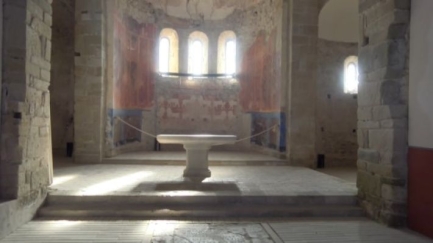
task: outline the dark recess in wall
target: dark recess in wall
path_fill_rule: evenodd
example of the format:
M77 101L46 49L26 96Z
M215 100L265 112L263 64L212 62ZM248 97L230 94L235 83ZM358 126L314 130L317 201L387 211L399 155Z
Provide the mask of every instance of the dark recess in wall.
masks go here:
M325 168L325 155L323 154L318 154L317 161L317 168L321 169Z

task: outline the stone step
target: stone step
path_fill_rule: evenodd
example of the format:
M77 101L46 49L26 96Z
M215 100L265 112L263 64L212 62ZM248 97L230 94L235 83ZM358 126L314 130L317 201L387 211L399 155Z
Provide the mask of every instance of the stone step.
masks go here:
M231 161L225 160L215 160L209 159L209 166L287 166L287 161L282 160L278 159L273 159L257 161L245 160L235 160ZM180 160L160 159L156 160L140 159L104 159L101 164L125 164L136 165L134 164L143 165L160 165L181 166L186 166L186 160Z
M172 219L181 220L203 219L252 218L296 218L303 217L307 218L318 217L361 217L365 215L360 207L354 206L327 205L323 206L299 206L277 205L237 204L239 205L208 205L204 206L194 205L186 206L188 205L139 205L123 207L121 206L99 205L88 206L78 205L60 205L43 207L38 212L38 219L87 220L85 219L128 220L144 220L151 219L168 220Z
M320 195L314 196L305 196L295 195L291 196L253 195L188 195L182 196L178 195L174 196L170 195L135 195L131 194L121 195L82 196L72 195L63 195L49 194L46 201L46 206L71 205L80 205L84 207L95 205L113 206L112 207L120 206L124 207L138 205L174 205L178 206L187 205L207 205L211 206L218 205L236 205L240 204L249 205L267 205L271 206L275 205L296 206L348 206L356 206L358 203L357 197L353 195L329 196L324 196Z
M288 196L258 196L236 195L198 195L180 196L148 195L125 195L89 196L67 195L58 195L50 193L44 206L38 211L38 216L45 219L67 219L71 220L96 219L102 218L111 219L169 219L238 218L281 217L285 218L296 217L360 217L364 215L362 209L357 206L357 199L355 195L327 196L302 196L298 195Z

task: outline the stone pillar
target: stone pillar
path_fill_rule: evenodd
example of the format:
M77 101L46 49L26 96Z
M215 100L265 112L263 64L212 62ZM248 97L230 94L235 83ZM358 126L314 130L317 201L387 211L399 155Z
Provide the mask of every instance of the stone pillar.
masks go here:
M74 153L75 161L80 162L101 162L103 154L103 134L104 95L105 53L104 30L105 26L104 13L104 1L100 0L77 0L76 3L75 56L75 82L74 141Z
M289 31L290 47L286 49L289 54L288 95L288 112L287 157L291 165L298 165L310 167L314 167L316 159L315 137L316 125L316 109L315 105L317 77L317 51L318 29L319 4L318 0L290 0L290 12Z
M191 32L183 30L178 30L179 44L179 72L182 73L188 73L188 59L189 51L188 53L189 48L188 44L189 40L189 35Z
M48 88L50 84L51 34L52 15L51 0L4 0L4 24L2 100L0 179L0 186L1 197L5 199L17 199L25 205L29 205L44 198L46 194L46 189L52 178L52 157L50 111L50 96Z
M208 46L208 73L211 74L218 73L218 47L219 49L218 44L219 36L222 32L210 32L205 34L209 35L208 36L209 41Z
M75 0L57 0L52 3L53 13L52 40L52 50L61 50L52 52L52 62L51 75L52 81L50 86L52 133L53 147L54 153L61 154L63 157L66 153L67 143L73 142L73 126L74 98L74 62L75 52L74 41L75 35L74 31L75 27L75 17L74 10Z
M290 38L291 16L291 10L290 6L291 6L290 0L283 0L282 21L282 46L281 53L282 51L281 58L281 89L280 93L281 97L281 110L286 113L288 112L287 108L288 100L288 87L290 63L289 61L291 56L290 49L291 42ZM286 126L287 128L287 123Z
M47 188L52 179L52 155L50 111L50 94L48 88L50 84L51 36L52 9L50 0L3 0L3 11L3 66L1 112L1 128L0 189L0 201L6 200L11 210L2 210L0 224L0 238L12 232L25 223L31 220L45 199L47 192Z
M1 148L0 165L0 201L8 201L1 206L7 205L4 211L0 212L0 239L12 232L25 223L31 220L45 199L47 192L47 187L52 179L52 155L50 111L50 94L48 88L50 84L51 50L52 0L3 0L3 48L1 118L0 144Z
M358 158L358 179L359 197L362 205L371 217L388 225L397 226L406 224L407 175L408 125L408 31L410 16L410 0L388 0L378 1L360 0L360 14L361 34L359 54L360 78L358 105L358 141L359 145Z

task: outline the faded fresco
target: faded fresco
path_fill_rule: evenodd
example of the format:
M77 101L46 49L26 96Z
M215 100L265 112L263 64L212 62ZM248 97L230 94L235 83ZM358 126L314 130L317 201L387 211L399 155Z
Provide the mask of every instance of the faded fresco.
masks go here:
M272 128L274 128L259 136L255 137L251 139L251 143L261 146L277 150L281 152L286 151L286 127L285 123L286 119L284 113L252 113L252 134L258 134Z
M118 148L130 144L138 144L142 142L142 134L136 130L126 125L115 119L117 117L121 118L137 128L142 128L143 124L143 112L151 110L154 106L155 60L155 49L158 32L156 24L140 23L131 16L116 11L113 15L113 109L108 110L107 133L107 141L111 148Z
M157 117L158 131L162 133L205 133L228 134L236 134L238 124L238 120L241 113L238 100L240 88L237 80L223 79L193 79L195 80L172 78L161 78L157 85Z
M244 55L242 63L242 70L239 77L242 89L240 95L240 102L245 112L273 112L280 111L280 73L279 66L280 54L277 53L276 44L276 31L274 30L267 38L265 31L261 31Z
M120 147L131 143L142 142L142 137L141 133L130 127L125 125L119 121L111 120L112 132L111 136L112 142L112 146L116 147ZM142 125L142 116L141 112L137 111L122 111L110 109L109 112L109 117L119 117L121 118L130 124L141 129Z
M245 53L242 62L242 71L239 77L241 86L240 99L240 103L244 111L250 113L252 117L251 134L258 134L274 126L279 124L280 126L265 133L257 137L251 138L251 143L264 147L277 150L282 152L286 150L285 125L285 114L280 112L280 93L281 78L280 61L280 55L277 51L276 44L276 32L274 29L268 37L265 31L261 31L253 43Z
M133 109L142 110L149 109L153 106L154 92L155 49L157 34L157 27L153 24L140 24L131 17L126 15L122 17L118 14L115 14L114 23L114 85L113 89L114 95L114 109Z

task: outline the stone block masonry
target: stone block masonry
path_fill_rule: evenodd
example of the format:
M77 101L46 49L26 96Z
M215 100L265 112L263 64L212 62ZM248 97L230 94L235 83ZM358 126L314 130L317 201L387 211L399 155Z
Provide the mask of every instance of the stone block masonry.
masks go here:
M325 167L342 166L356 166L358 145L356 132L357 126L357 100L355 96L350 94L345 94L343 87L344 79L343 64L348 56L357 56L358 48L358 43L347 43L320 39L318 45L318 70L317 93L316 104L317 108L316 147L317 153L325 155Z
M75 38L75 89L74 126L75 136L74 157L77 162L100 162L103 154L103 117L104 109L103 104L104 90L103 81L104 83L105 56L103 36L104 30L104 1L98 0L77 0L75 4L76 17Z
M316 156L316 108L315 101L317 81L318 35L319 0L291 0L291 6L290 37L291 41L289 77L289 90L288 115L287 154L290 164L310 167L314 167Z
M75 0L57 0L52 3L53 13L52 40L52 48L53 50L51 58L52 62L51 75L52 81L50 86L51 102L52 137L53 149L63 156L66 150L66 143L73 142L73 123L74 101L74 68L75 48L74 44L75 38Z
M358 159L358 180L359 196L362 205L371 217L391 226L400 226L406 224L407 181L408 119L408 46L409 40L408 33L410 17L410 0L386 0L380 1L360 0L360 13L361 35L359 52L360 74L360 84L358 104L358 142L359 146Z
M47 186L52 182L52 156L50 110L50 95L49 91L50 79L51 38L52 10L51 6L52 0L3 0L3 37L3 55L1 145L0 172L0 200L12 200L13 212L4 215L7 223L0 224L0 236L12 231L33 217L35 211L45 198Z

